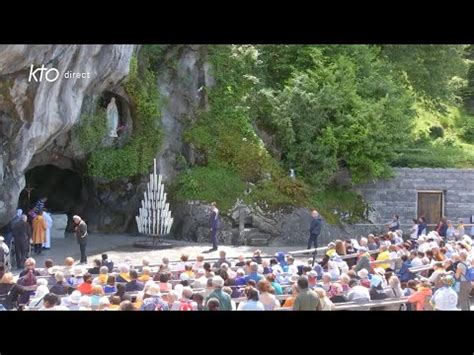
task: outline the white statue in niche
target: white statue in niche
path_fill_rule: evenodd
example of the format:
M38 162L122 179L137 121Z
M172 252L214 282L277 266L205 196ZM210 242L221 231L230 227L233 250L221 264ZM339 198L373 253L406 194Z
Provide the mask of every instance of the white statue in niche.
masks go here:
M290 169L290 171L289 175L292 180L296 180L294 179L296 178L294 169Z
M119 117L118 110L117 106L115 102L115 98L112 98L110 102L107 107L107 120L108 136L111 137L118 137L117 132L118 125L119 121Z

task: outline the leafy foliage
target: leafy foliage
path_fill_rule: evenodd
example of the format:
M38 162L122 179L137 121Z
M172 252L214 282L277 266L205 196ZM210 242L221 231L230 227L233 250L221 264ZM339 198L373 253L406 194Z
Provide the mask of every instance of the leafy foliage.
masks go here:
M328 223L336 223L340 221L344 221L348 223L355 223L368 218L369 207L360 195L352 191L342 187L332 186L332 187L313 195L312 198L312 205L318 210Z
M339 169L348 167L353 183L389 176L391 164L450 164L454 161L466 164L471 159L433 162L430 158L439 159L464 151L471 137L474 125L468 115L456 115L454 106L459 105L460 89L466 82L465 46L299 45L259 45L255 46L213 46L209 48L209 59L216 85L209 90L210 110L202 113L196 123L186 133L186 140L200 150L206 158L204 165L210 170L221 169L234 173L242 184L249 181L255 184L250 194L243 196L248 203L265 203L273 207L288 205L319 206L323 211L325 203L337 210L351 210L357 218L363 218L365 208L358 198L340 190L331 183ZM256 127L273 137L272 157L257 135ZM440 155L422 154L422 158L413 160L413 150L434 148ZM296 182L287 178L285 171L294 168L298 177ZM348 201L345 205L337 204L338 199ZM351 211L344 215L350 219ZM334 212L324 212L332 217Z
M274 94L275 109L272 113L275 122L280 123L275 128L279 133L280 141L285 153L288 164L295 167L316 185L327 185L341 165L348 166L354 182L364 181L369 178L387 176L390 172L389 162L393 156L393 145L399 145L406 141L410 128L412 114L411 110L412 100L407 89L393 78L387 70L385 63L377 59L377 50L367 46L348 46L330 50L328 54L321 48L314 48L312 68L295 74L288 82L284 89Z
M73 134L78 137L79 142L81 147L85 153L91 152L98 148L101 144L107 132L107 122L106 113L105 109L98 109L95 114L83 114L79 122L73 129Z
M160 120L159 97L156 85L156 78L154 72L149 69L146 64L140 72L137 58L133 58L131 64L129 76L125 84L125 88L133 103L132 115L134 118L134 128L131 139L124 147L118 148L103 148L93 151L88 161L89 173L91 176L111 180L142 174L147 172L154 157L157 153L161 144L162 139L159 118Z
M177 200L192 199L190 200L216 201L219 205L222 211L224 212L232 207L236 200L244 191L246 186L235 172L222 168L197 167L188 170L179 176L176 196Z
M468 68L465 61L466 46L462 45L386 45L382 47L382 54L393 64L395 69L404 74L409 82L415 90L426 98L434 100L448 101L452 102L459 97L459 86L460 82L455 78L466 78Z

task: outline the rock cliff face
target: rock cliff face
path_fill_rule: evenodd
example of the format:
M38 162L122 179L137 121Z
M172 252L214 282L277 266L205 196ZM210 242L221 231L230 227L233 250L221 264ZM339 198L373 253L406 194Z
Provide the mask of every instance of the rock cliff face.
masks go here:
M236 204L233 209L220 217L218 236L219 243L223 244L242 245L305 245L308 239L309 227L311 220L310 210L303 208L294 208L276 211L264 211L258 207ZM175 238L204 243L210 243L208 220L210 213L210 205L199 201L188 201L184 203L179 203L172 206L176 223L172 230ZM358 226L345 224L332 225L324 223L318 243L322 247L329 242L340 238L345 239L372 233L376 230L370 226L363 228ZM243 215L243 230L239 230L239 215L242 211Z
M68 132L79 118L84 99L100 95L104 90L117 84L127 75L134 46L130 45L1 45L0 51L0 225L7 223L14 214L20 193L25 185L25 174L34 156L47 149L55 139ZM31 65L34 65L33 71L44 65L46 70L57 69L58 79L53 81L57 73L53 70L48 72L44 71L42 77L39 70L32 78L30 74ZM85 73L85 78L71 78L72 73Z
M38 168L36 178L48 179L50 195L49 204L69 214L77 213L85 218L91 230L119 233L137 231L134 221L148 177L125 178L112 182L86 177L86 156L72 130L84 112L88 112L99 102L106 103L114 96L118 102L122 122L127 129L115 144L120 147L130 136L134 126L133 105L121 84L128 73L132 55L137 47L130 45L23 45L19 46L0 46L0 228L14 216L20 194L25 187L25 173L31 183L34 171ZM156 153L159 169L166 183L170 183L187 166L201 163L204 158L182 139L184 130L197 119L199 111L208 109L207 89L214 85L206 55L207 46L193 45L169 46L159 66L156 88L160 93L160 101L163 142L161 149ZM237 205L221 219L219 235L220 243L237 245L258 243L283 244L305 244L311 216L306 208L271 212L254 207ZM198 200L172 204L171 208L175 221L171 234L178 239L209 243L208 216L210 206ZM325 226L320 243L353 233L347 226ZM54 70L40 80L29 81L31 64L35 68L58 69L58 79L49 81L55 74ZM65 73L85 73L86 78L64 78ZM110 146L111 142L105 139L104 146ZM265 144L271 145L268 136ZM45 182L37 181L37 187ZM240 211L245 216L239 219ZM66 200L67 195L75 196Z

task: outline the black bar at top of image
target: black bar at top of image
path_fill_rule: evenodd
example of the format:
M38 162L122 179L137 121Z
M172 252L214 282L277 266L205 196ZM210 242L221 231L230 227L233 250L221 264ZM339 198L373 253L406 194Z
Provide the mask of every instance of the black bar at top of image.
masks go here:
M105 19L91 23L85 22L80 26L63 25L54 22L42 24L37 30L25 31L15 31L5 23L0 25L0 43L8 44L149 44L243 44L247 43L292 44L306 43L310 44L347 43L430 44L474 43L474 27L464 28L462 22L452 26L447 23L442 26L436 22L425 23L421 20L414 24L401 19L384 22L384 18L368 20L361 18L339 19L333 20L330 15L320 13L309 20L307 16L300 18L293 17L287 20L249 17L228 20L226 17L209 19L189 18L175 20L171 13L167 19L164 14L154 20L137 18L135 23L128 22L123 19L112 25Z

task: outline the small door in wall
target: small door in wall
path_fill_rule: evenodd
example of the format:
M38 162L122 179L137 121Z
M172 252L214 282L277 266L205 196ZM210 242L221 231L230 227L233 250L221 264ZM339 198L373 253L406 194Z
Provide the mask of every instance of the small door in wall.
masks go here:
M417 201L418 210L417 211L418 216L425 216L427 224L437 224L443 215L443 192L433 192L418 192Z

